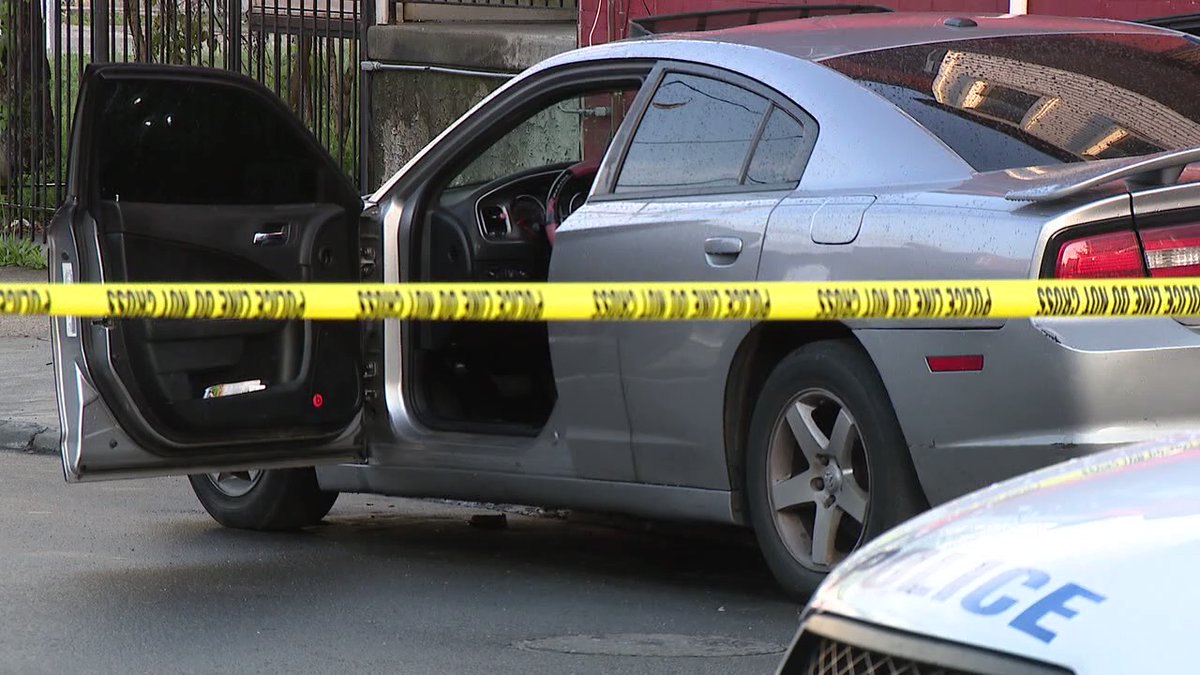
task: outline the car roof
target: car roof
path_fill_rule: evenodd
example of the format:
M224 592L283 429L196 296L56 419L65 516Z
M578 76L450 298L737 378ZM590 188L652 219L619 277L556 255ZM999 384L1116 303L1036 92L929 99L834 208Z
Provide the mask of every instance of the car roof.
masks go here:
M767 49L801 59L817 61L842 55L920 44L1004 36L1076 33L1115 33L1161 35L1176 33L1166 29L1148 25L1107 19L1029 15L977 15L947 12L881 12L813 17L716 30L660 34L640 39L651 40L685 39L720 42ZM975 26L960 27L952 25L955 19L969 19Z

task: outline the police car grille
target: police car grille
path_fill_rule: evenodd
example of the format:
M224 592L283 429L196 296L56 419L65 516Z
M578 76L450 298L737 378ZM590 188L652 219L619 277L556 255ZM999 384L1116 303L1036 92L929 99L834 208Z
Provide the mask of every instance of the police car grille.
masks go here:
M821 638L817 649L813 651L806 669L803 671L804 675L971 675L965 671L951 669L864 649L830 639Z

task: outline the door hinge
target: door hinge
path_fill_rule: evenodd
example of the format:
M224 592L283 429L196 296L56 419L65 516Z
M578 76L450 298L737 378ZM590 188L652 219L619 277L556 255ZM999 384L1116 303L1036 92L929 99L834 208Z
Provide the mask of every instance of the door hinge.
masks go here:
M375 273L378 260L378 244L380 239L379 226L379 219L381 211L378 205L374 204L365 207L359 219L359 254L360 280L370 280Z
M360 248L360 273L362 277L369 278L374 274L376 262L376 249L372 246L364 246Z

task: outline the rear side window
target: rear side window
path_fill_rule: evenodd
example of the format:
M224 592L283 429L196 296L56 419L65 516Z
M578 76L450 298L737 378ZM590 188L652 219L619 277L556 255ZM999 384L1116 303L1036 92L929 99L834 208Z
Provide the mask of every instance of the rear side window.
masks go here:
M772 108L748 169L745 180L746 184L765 185L789 184L799 182L805 157L801 152L806 139L804 129L800 122L780 108Z
M765 98L729 83L695 75L671 73L662 80L633 137L615 187L617 193L633 191L736 186L740 184L744 164L770 104Z
M96 177L100 199L154 203L230 205L303 203L344 199L344 178L302 137L301 132L260 96L238 87L201 80L119 80L101 80L103 99L99 102L93 134Z
M909 46L838 57L822 62L890 101L930 131L979 172L1130 156L1200 146L1200 44L1186 36L1165 34L1097 33L996 37Z

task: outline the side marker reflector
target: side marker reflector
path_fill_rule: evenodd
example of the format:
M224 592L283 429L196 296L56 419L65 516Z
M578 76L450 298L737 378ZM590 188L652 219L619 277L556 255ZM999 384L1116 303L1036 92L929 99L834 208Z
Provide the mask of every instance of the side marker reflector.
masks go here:
M982 371L984 360L983 355L959 355L957 356L926 356L926 362L931 372L959 372Z
M312 398L312 404L314 408L319 408L323 407L324 403L324 399L321 394L317 393Z

